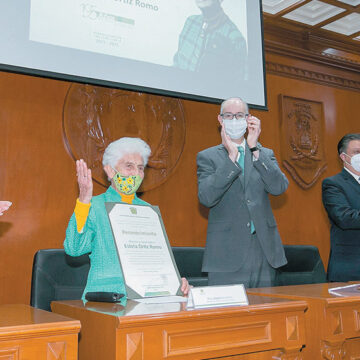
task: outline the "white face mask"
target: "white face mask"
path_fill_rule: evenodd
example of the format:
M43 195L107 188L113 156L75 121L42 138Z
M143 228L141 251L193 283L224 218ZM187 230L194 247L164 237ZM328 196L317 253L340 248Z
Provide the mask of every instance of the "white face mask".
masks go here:
M356 154L351 157L351 162L352 163L348 163L346 160L345 163L351 166L358 172L360 172L360 154ZM348 154L342 153L345 155L349 157L350 157Z
M225 127L225 131L230 138L233 139L239 139L245 134L247 127L247 122L245 118L243 119L238 120L235 118L231 119L233 120L229 120L223 119L223 123Z

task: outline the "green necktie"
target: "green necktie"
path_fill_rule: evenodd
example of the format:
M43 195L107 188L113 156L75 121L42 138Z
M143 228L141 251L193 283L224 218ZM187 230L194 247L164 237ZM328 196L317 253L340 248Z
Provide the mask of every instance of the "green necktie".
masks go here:
M244 148L241 146L239 146L238 149L240 155L237 161L237 162L241 168L242 170L242 176L244 176Z
M240 154L240 155L237 161L242 170L242 172L241 176L244 177L244 157L245 159L244 149L241 145L240 147L239 145L238 150ZM255 232L255 227L253 222L252 219L250 223L251 229L251 234L254 234Z

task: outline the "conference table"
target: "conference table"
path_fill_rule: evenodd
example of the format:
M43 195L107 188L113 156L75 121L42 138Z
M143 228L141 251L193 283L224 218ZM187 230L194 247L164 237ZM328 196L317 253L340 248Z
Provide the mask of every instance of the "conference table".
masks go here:
M178 360L213 359L218 358L230 360L262 360L273 359L290 360L302 360L302 350L306 343L305 332L305 313L307 306L306 300L291 300L253 295L248 295L249 305L221 307L202 309L188 309L184 302L157 304L140 303L130 299L123 305L114 303L84 302L80 300L54 301L51 305L53 312L81 321L81 327L79 346L79 360L156 360L167 359Z
M34 308L28 305L18 304L0 305L0 360L77 360L78 356L78 334L80 330L80 322L57 314Z
M343 359L347 359L351 360L360 359L360 296L337 296L329 293L329 289L337 287L347 286L350 283L325 283L323 284L318 284L298 285L248 289L248 293L260 296L306 301L308 308L305 315L306 331L306 345L303 351L303 358L311 360L316 359L338 360Z

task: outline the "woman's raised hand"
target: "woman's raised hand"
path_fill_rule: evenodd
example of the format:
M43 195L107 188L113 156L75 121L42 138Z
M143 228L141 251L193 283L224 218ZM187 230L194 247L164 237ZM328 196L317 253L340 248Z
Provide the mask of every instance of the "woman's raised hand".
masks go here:
M93 183L92 178L91 171L87 166L86 162L82 159L76 161L76 170L77 180L79 187L79 201L83 203L90 203L93 193Z

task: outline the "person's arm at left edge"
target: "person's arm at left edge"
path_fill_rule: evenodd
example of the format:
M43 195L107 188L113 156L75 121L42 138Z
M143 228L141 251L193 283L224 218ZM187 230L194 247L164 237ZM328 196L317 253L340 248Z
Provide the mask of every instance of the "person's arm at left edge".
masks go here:
M0 216L2 216L4 212L8 210L12 204L10 201L0 201Z
M258 143L258 138L261 132L261 123L259 119L251 115L249 115L247 119L248 125L248 130L247 143L250 149L256 147L260 148L252 153L253 157L253 165L257 171L258 171L265 186L265 190L272 195L280 195L288 188L288 181L286 177L280 169L272 150L268 149L265 152L265 149L262 150Z

